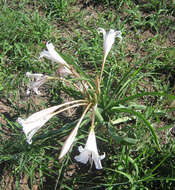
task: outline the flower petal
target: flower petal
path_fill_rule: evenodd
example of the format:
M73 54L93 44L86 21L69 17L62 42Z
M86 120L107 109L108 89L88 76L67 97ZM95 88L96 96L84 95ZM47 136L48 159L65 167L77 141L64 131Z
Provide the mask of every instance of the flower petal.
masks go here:
M38 73L35 73L33 74L29 72L28 73L27 71L26 76L31 78L32 79L31 83L30 83L28 88L26 94L29 95L32 89L37 95L39 95L42 93L37 89L46 82L47 82L48 78L48 77L49 76Z
M41 119L41 118L45 118L46 117L50 114L57 110L60 106L61 105L56 105L58 106L55 106L48 108L45 109L37 112L28 117L25 121L26 121L26 123L34 122Z
M40 128L36 128L34 129L27 134L26 136L28 144L32 144L32 140L31 140L33 136L38 130Z
M120 39L120 43L122 39L121 32L122 31L116 31L112 29L108 30L110 31L106 33L106 31L102 28L98 28L98 31L101 33L103 33L103 37L104 39L103 43L104 53L104 61L105 61L107 56L111 49L113 44L114 44L116 36L117 37L121 38Z
M100 33L103 33L103 36L107 35L106 34L106 32L103 28L99 28L96 30Z
M91 129L88 136L87 143L86 141L85 149L89 150L93 152L95 152L95 154L98 154L97 146L95 133L94 130L95 129Z
M79 145L78 150L80 153L84 151L84 149L81 145L80 147Z
M39 120L34 121L30 122L27 122L27 120L24 120L20 118L18 118L18 123L22 125L23 129L23 131L25 134L28 140L26 141L31 142L31 143L28 144L31 144L32 142L31 140L32 136L48 121L52 116L51 114L47 116L42 118Z
M34 79L39 80L44 77L44 75L39 73L35 73L33 74L29 72L28 73L27 71L26 76Z
M101 162L100 156L96 154L93 152L92 155L92 159L94 162L96 169L102 169L103 168Z
M68 75L72 74L71 70L65 66L63 66L61 65L58 69L59 76L64 78L65 77Z
M109 29L111 30L107 33L106 34L104 38L104 44L103 42L104 47L104 51L106 58L108 54L111 49L113 44L114 44L115 40L115 31L113 29Z
M48 51L44 50L40 53L39 59L40 59L44 57L53 61L56 61L54 60L56 59L52 60L52 56L51 55Z
M85 151L82 151L79 155L74 157L77 162L82 162L80 163L86 164L91 156L91 152L87 150L83 150Z
M32 137L38 130L39 129L54 115L53 112L57 110L60 106L58 105L59 106L54 106L40 111L33 114L29 117L26 119L25 120L19 117L17 120L19 124L23 127L23 131L25 134L27 138L28 143L30 144L32 143L31 139Z
M58 62L56 63L60 63L68 67L69 69L69 66L65 61L55 50L55 48L52 43L47 42L46 46L50 55L51 55L53 61Z
M33 90L37 95L41 95L41 92L37 89L39 88L34 87ZM27 92L28 92L28 91L27 90Z
M87 141L84 150L81 145L79 148L79 150L80 154L77 156L75 156L76 161L86 164L88 160L89 160L92 165L93 162L94 161L96 169L102 169L102 167L101 160L105 158L105 152L101 157L98 153L96 141L96 138L95 133L93 128L91 128L90 133L89 133Z
M121 38L120 39L120 44L122 40L123 39L121 31L115 31L115 37Z
M100 160L103 160L104 159L106 155L104 151L104 154L100 156Z

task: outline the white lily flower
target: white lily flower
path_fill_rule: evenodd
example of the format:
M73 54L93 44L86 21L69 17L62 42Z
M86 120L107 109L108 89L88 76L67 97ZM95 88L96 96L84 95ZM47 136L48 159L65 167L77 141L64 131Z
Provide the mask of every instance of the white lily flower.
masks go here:
M106 31L102 28L98 28L98 32L101 33L103 33L104 40L103 44L104 52L104 58L105 60L107 56L112 47L113 43L114 45L115 39L116 37L120 38L120 43L122 40L121 31L116 31L112 29L110 29L110 31L106 33Z
M96 168L97 169L102 169L101 160L105 158L105 152L101 157L98 153L96 141L96 138L94 130L95 129L91 129L91 130L88 137L86 144L84 148L81 146L80 145L78 149L80 153L80 155L76 156L75 155L75 160L82 163L86 164L88 161L89 160L92 165L93 161L94 161Z
M27 71L26 76L32 79L32 81L29 86L26 92L27 95L29 95L32 89L37 95L41 95L41 92L37 89L46 82L47 82L48 78L48 76L46 75L41 74L37 73L33 74L29 72L28 73Z
M53 116L54 116L54 112L61 106L59 104L58 106L54 106L40 111L33 114L29 117L27 119L23 119L19 117L17 120L20 125L22 125L23 129L24 134L25 133L27 140L27 141L30 145L32 142L32 140L31 140L33 136L47 121Z
M64 67L65 65L65 69L68 74L72 74L71 70L69 69L70 67L62 57L57 53L53 44L48 42L47 42L46 46L48 51L44 50L41 52L39 58L40 58L44 57L53 61L57 63L59 63L63 65Z

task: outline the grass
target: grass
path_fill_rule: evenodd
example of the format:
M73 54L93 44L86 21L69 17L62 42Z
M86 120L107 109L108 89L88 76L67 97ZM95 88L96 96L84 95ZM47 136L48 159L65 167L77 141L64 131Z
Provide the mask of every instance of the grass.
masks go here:
M0 129L0 189L105 189L109 190L114 189L173 189L175 182L175 170L174 166L175 154L175 145L173 135L167 136L168 130L174 126L174 66L175 56L174 52L175 28L175 1L160 1L156 0L142 1L121 0L117 1L100 0L96 1L77 1L58 0L32 2L28 0L12 1L1 1L0 8L0 24L1 28L0 35ZM53 81L42 86L41 90L43 95L39 96L33 95L26 97L25 93L28 80L25 75L26 72L39 73L44 73L50 76L55 76L58 72L58 64L45 60L39 60L38 58L47 41L51 41L59 52L69 64L74 66L81 74L93 84L93 79L100 70L103 57L102 36L97 33L97 27L102 27L107 30L111 28L121 30L124 41L120 45L117 38L106 62L98 105L99 111L96 116L96 133L98 146L100 153L106 152L106 158L102 160L103 170L97 170L89 164L84 165L75 161L74 156L78 154L77 148L80 144L84 145L87 139L90 122L88 113L84 119L73 147L63 160L58 160L59 154L64 141L80 118L82 110L78 110L72 115L66 112L53 118L34 135L32 144L28 145L20 125L16 121L19 116L25 118L38 111L62 103L68 99L81 97L79 93L58 82Z

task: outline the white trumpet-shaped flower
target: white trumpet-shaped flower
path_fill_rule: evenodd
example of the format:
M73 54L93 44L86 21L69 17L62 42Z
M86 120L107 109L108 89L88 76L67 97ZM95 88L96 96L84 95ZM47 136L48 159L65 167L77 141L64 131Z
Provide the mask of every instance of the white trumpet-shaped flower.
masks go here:
M32 89L37 95L41 95L41 92L37 89L46 82L47 82L48 78L48 76L46 75L41 74L37 73L33 74L29 72L27 72L26 75L29 79L30 77L32 81L31 82L29 85L28 90L27 88L26 94L29 95Z
M67 74L72 74L71 70L69 69L70 67L62 57L57 53L53 44L48 42L47 41L47 45L46 43L47 50L43 50L40 54L39 58L45 57L46 58L51 60L64 66L65 66L65 70Z
M40 111L33 114L29 117L27 119L23 119L19 117L18 120L17 120L20 125L22 125L23 129L24 134L25 133L27 140L27 141L30 145L32 142L32 140L31 140L33 136L47 121L53 116L54 116L54 112L61 106L59 104L58 106L54 106Z
M96 169L102 169L101 160L105 158L105 152L101 157L98 153L96 141L96 137L95 134L94 129L91 129L85 146L84 148L81 146L80 145L78 149L80 153L80 155L76 156L75 155L75 160L82 163L86 164L88 161L89 160L92 165L93 161L95 164Z
M103 44L104 52L104 58L105 60L107 56L112 47L113 43L114 45L115 39L116 37L120 38L120 43L122 40L121 31L116 31L112 29L111 28L109 32L107 32L102 28L98 28L98 32L101 33L103 33L104 40Z

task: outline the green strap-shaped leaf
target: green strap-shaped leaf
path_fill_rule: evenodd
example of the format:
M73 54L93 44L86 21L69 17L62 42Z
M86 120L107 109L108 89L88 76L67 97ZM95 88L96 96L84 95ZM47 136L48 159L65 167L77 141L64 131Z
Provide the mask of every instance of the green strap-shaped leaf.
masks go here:
M175 99L175 96L170 94L168 94L164 92L146 92L142 93L139 93L134 95L128 96L130 97L123 98L119 100L115 100L113 104L112 99L105 108L106 109L107 109L111 106L113 106L124 103L131 100L145 96L163 96L173 99Z
M143 121L150 131L152 135L154 138L154 140L157 145L159 150L160 150L160 146L157 135L156 134L154 129L147 119L140 113L130 109L126 108L113 107L112 110L115 110L119 112L123 112L132 114L136 116Z

